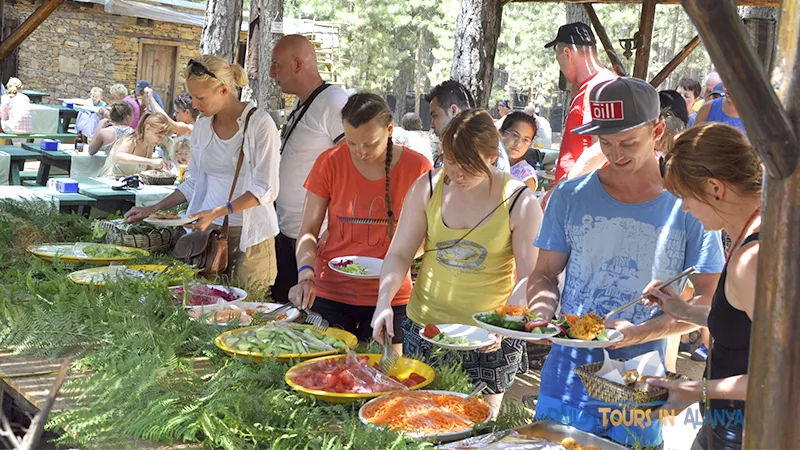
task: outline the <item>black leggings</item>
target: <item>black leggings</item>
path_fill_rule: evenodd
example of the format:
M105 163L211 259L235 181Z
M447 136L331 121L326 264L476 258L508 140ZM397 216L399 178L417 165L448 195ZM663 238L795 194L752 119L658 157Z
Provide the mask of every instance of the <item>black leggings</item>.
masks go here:
M326 299L317 296L311 309L320 314L328 321L331 326L339 327L356 335L359 341L364 342L369 342L372 338L373 330L371 326L371 321L375 310L375 306L360 306L350 305ZM404 334L400 324L406 319L406 305L392 306L394 313L394 327L395 335L392 340L392 343L398 344L403 342Z

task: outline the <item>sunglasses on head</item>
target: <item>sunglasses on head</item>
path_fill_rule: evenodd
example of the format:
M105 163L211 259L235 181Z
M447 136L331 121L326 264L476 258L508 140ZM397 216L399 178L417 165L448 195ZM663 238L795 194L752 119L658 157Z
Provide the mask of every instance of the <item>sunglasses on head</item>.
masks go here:
M672 155L668 154L665 156L661 156L659 159L659 170L662 178L664 178L667 171L669 165L668 162ZM707 167L699 165L692 165L695 167L699 167L703 169L706 173L709 178L715 178L714 174L710 171Z
M215 74L207 69L204 65L192 59L190 59L188 63L187 67L189 67L192 75L199 76L207 75L213 78L216 78Z

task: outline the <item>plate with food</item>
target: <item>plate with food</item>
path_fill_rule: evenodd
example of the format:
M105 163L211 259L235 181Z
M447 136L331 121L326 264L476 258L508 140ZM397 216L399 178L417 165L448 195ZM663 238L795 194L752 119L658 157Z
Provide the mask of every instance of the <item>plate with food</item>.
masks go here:
M378 258L359 256L346 256L331 259L328 264L331 269L348 277L363 279L379 279L383 260Z
M51 261L58 257L64 262L69 263L109 264L113 262L118 262L129 261L144 256L149 256L149 252L141 249L116 245L106 244L84 243L54 243L52 244L45 244L33 245L27 248L27 251L46 261Z
M105 266L86 269L73 272L67 276L70 280L77 284L103 286L108 282L127 278L147 280L153 280L159 275L163 274L167 276L170 282L178 283L185 279L191 278L194 274L191 270L177 267L171 267L167 265L123 265Z
M263 323L263 316L284 305L275 303L240 302L236 302L236 306L242 309L250 316L258 322L260 319ZM270 318L267 322L294 322L300 315L300 311L295 308L291 308L274 318Z
M435 325L429 324L425 328L420 330L419 334L421 338L435 345L452 350L459 350L463 351L479 349L490 345L494 343L487 330L474 326L459 324L441 324Z
M175 212L160 211L152 214L143 221L155 226L164 227L169 227L182 226L192 222L196 219L191 219L185 212L181 213Z
M472 316L480 327L492 332L508 337L530 341L534 341L548 338L556 335L561 331L555 325L544 320L529 311L527 307L521 306L505 305L493 311L482 313L477 313Z
M475 426L486 422L491 418L488 404L483 400L476 397L467 400L467 394L446 391L426 390L419 390L394 393L371 400L359 409L359 419L366 424L378 427L384 427L411 437L421 439L435 439L441 441L455 440L470 436Z
M250 359L256 362L261 362L267 358L274 358L283 362L295 359L304 360L339 353L354 347L358 341L355 335L346 331L332 327L322 333L315 331L308 325L277 323L272 322L264 325L240 328L223 333L215 338L214 344L231 357L243 359Z
M360 400L365 400L395 392L420 389L430 384L435 379L435 372L433 368L422 362L406 357L399 357L396 363L384 374L378 368L381 354L354 354L348 351L348 354L317 358L295 365L285 374L285 380L288 385L299 392L310 395L330 403L349 403Z
M196 308L187 310L188 315L195 320L202 320L209 324L222 326L226 326L232 321L237 320L239 326L245 327L251 325L254 318L243 309L236 305L211 305L204 309Z
M240 288L209 284L193 283L186 286L173 286L169 287L173 294L172 300L177 304L182 304L186 309L197 308L203 310L210 305L224 304L235 304L241 302L247 298L247 292Z
M556 344L570 347L581 348L604 348L609 347L623 339L623 334L616 330L605 328L605 320L597 314L591 312L582 316L568 314L562 314L553 320L553 324L558 327L559 333L547 339Z

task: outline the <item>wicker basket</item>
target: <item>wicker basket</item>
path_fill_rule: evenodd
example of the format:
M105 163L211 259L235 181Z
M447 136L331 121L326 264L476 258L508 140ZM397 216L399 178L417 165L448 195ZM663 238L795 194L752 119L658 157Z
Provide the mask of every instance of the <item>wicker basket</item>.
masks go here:
M145 184L150 185L171 185L175 183L177 176L168 172L151 170L150 170L139 173L141 179Z
M172 249L179 238L186 233L182 227L174 227L158 228L145 224L141 224L134 226L125 223L123 219L116 220L104 220L99 222L100 227L108 232L106 236L106 243L111 244L143 249L152 252L168 251Z
M603 362L598 362L577 367L573 370L580 378L584 385L589 396L607 403L617 405L623 410L638 409L645 405L660 402L667 400L669 392L664 388L651 386L648 391L639 390L629 386L611 382L594 374L602 368ZM677 380L689 380L689 378L679 374L668 372L666 378Z

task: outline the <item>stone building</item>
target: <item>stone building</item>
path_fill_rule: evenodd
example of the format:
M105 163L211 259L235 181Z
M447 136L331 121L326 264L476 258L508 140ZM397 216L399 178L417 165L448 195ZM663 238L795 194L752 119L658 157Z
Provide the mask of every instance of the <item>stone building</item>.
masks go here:
M87 3L67 0L22 43L13 56L2 62L4 83L9 75L19 76L26 88L49 93L43 102L58 103L58 98L88 98L90 89L97 85L105 90L106 101L110 99L107 88L112 84L122 83L131 91L139 79L147 79L162 96L166 108L170 108L173 96L185 91L182 70L189 59L198 54L203 21L204 5L177 0L116 1L94 0ZM7 33L28 17L38 5L34 0L6 0L4 27ZM242 32L242 54L247 32Z

